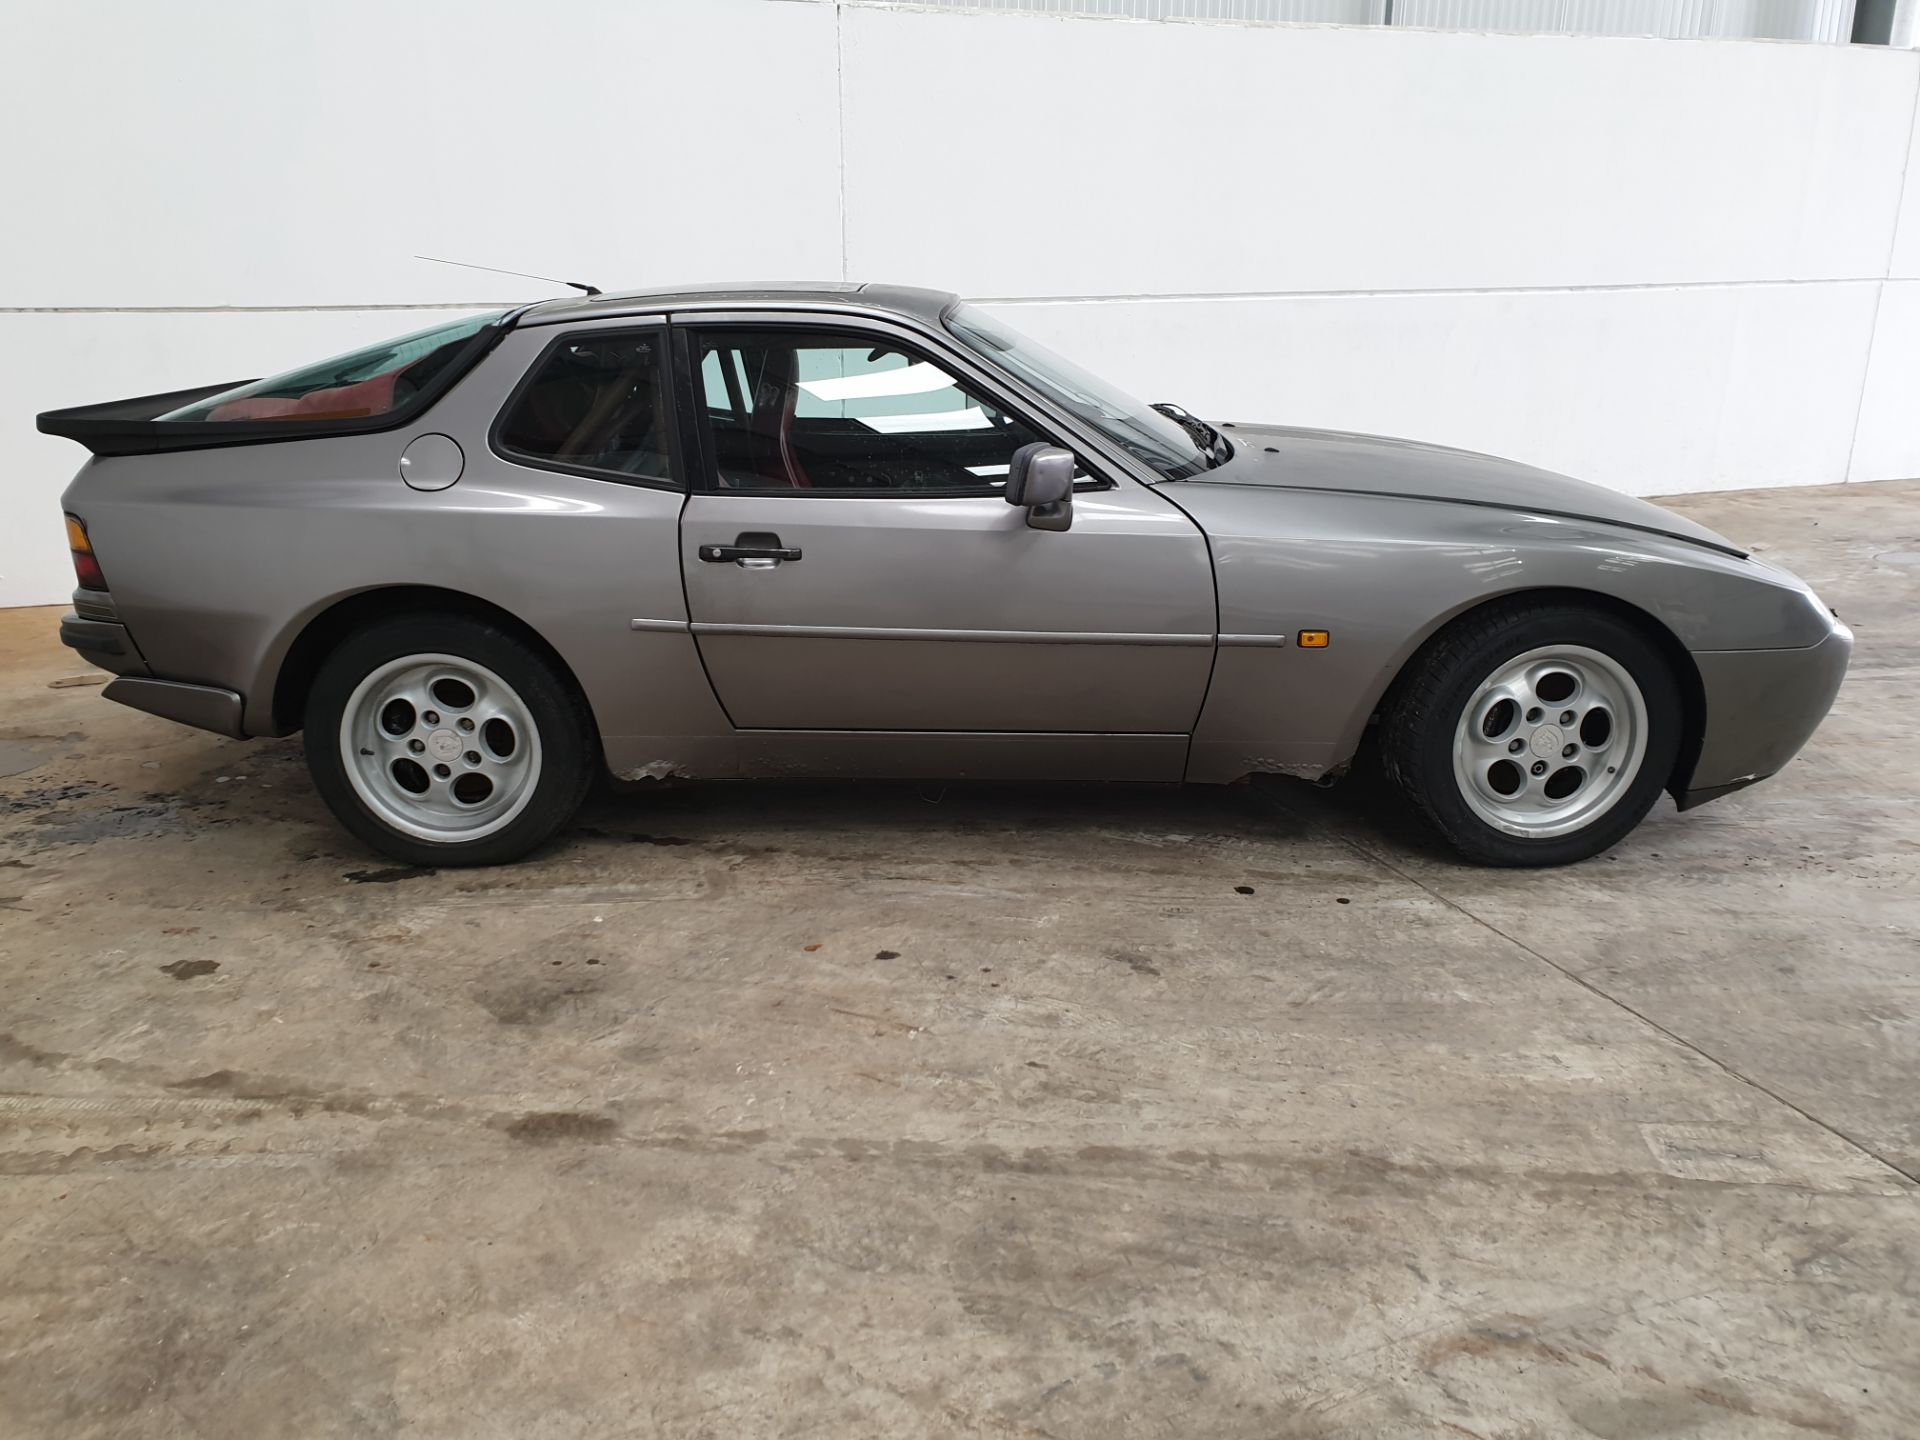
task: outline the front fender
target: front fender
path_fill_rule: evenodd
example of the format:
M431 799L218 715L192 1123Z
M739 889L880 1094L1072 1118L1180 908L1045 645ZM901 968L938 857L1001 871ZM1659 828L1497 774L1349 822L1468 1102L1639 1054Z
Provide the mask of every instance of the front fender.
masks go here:
M1672 539L1625 531L1599 523L1440 501L1188 482L1167 491L1208 533L1217 573L1222 646L1190 755L1188 779L1219 782L1262 771L1317 779L1350 761L1387 687L1420 646L1448 621L1492 599L1541 590L1584 591L1632 607L1661 625L1688 652L1783 650L1817 645L1830 634L1830 620L1805 585L1781 570ZM1330 632L1325 648L1301 649L1294 641L1300 629Z

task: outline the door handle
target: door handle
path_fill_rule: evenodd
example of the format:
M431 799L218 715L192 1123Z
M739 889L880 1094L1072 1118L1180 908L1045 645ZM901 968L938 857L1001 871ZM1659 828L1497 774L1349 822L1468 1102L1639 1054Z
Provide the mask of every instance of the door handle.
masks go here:
M697 548L699 560L712 563L734 562L746 567L758 568L802 559L802 551L797 547L784 547L777 535L758 532L740 534L732 544L703 544Z

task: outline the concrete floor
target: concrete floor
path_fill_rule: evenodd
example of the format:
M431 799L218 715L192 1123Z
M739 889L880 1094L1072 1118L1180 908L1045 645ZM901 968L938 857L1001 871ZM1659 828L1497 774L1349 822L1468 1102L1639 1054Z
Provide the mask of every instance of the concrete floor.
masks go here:
M232 744L106 704L54 639L52 610L0 615L0 1108L0 1437L701 1436L1728 1437L1920 1435L1920 761L1920 482L1691 498L1677 506L1803 572L1860 632L1856 668L1827 727L1782 778L1681 818L1668 804L1608 858L1550 874L1467 871L1430 852L1379 794L1278 784L1217 789L715 785L594 803L579 829L535 861L497 872L408 872L357 849L308 790L297 741Z

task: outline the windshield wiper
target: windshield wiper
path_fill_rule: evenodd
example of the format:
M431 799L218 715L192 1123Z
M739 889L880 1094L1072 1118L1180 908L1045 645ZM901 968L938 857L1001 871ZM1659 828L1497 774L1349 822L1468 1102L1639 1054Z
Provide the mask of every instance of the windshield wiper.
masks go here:
M1167 402L1153 404L1151 408L1179 424L1189 435L1200 450L1208 457L1211 467L1218 467L1231 457L1231 446L1216 428L1188 412L1181 406Z

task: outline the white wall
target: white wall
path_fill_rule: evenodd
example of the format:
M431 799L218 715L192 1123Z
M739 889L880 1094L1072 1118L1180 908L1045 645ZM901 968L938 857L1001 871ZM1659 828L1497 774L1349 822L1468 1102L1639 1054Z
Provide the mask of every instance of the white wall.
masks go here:
M55 601L71 587L56 501L81 452L31 429L37 410L266 372L478 306L553 294L549 287L414 262L421 252L620 285L706 279L844 277L929 283L994 301L1009 319L1146 394L1217 416L1376 430L1492 450L1641 493L1920 474L1920 179L1906 194L1920 55L1865 47L1484 35L1333 27L1150 24L837 6L816 0L407 0L337 0L322 8L195 0L132 7L90 0L6 0L0 27L0 394L0 604Z

